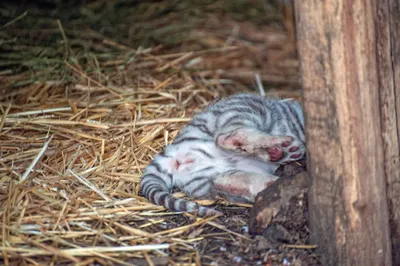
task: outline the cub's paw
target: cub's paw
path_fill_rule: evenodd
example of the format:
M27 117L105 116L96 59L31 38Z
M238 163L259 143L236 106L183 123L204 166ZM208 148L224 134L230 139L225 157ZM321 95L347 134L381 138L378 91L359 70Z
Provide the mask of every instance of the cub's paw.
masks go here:
M274 146L274 147L267 148L267 152L269 157L270 162L275 162L280 164L284 164L301 159L305 154L306 150L306 149L303 143L297 139L290 137L290 140L283 141L279 144Z

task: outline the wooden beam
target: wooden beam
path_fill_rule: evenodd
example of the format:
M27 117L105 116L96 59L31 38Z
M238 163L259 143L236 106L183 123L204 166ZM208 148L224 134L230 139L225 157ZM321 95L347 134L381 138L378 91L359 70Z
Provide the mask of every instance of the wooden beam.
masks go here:
M395 56L397 61L393 61L394 44L399 45L400 39L389 33L394 30L399 31L399 25L394 29L393 20L397 21L400 14L394 15L393 10L398 7L398 0L350 0L322 1L304 0L295 1L298 47L302 77L304 106L306 122L309 173L311 178L309 192L311 238L319 245L326 265L392 265L392 249L390 235L388 202L399 206L399 127L399 118L394 107L400 108L399 75L399 50ZM399 211L391 209L392 234L399 233Z

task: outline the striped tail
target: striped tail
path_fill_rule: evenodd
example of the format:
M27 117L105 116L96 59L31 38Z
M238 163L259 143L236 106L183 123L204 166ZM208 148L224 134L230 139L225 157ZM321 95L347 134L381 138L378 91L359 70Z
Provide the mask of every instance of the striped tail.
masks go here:
M184 199L176 198L171 195L169 191L166 191L157 187L146 189L150 192L144 196L148 199L154 204L161 205L170 210L176 212L182 212L197 213L197 215L203 217L205 216L222 215L222 213L218 211L211 208L201 206L193 202Z
M170 191L172 187L172 176L167 173L161 169L159 165L154 161L146 168L146 169L144 174L141 179L141 187L140 191L142 195L154 204L163 206L168 209L172 211L179 212L185 212L196 213L200 216L209 216L218 215L222 214L222 213L211 208L201 206L191 201L180 199L173 197Z

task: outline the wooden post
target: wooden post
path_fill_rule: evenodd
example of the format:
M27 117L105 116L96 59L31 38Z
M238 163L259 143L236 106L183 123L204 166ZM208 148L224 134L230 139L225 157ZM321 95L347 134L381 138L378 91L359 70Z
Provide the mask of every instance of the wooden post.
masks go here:
M302 0L295 3L298 48L302 77L308 153L308 167L310 176L309 199L311 235L313 241L320 245L320 249L325 265L393 265L400 265L400 175L399 152L400 120L400 5L398 0Z

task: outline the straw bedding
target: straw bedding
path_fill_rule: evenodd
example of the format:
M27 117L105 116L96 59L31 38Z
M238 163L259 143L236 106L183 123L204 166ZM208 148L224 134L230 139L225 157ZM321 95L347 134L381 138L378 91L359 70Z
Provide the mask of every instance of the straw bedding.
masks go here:
M198 218L187 214L172 213L159 206L154 206L138 195L141 172L154 155L176 136L180 128L215 97L255 88L255 73L259 73L266 94L298 98L297 65L292 43L288 42L283 29L235 17L235 11L222 9L222 0L196 6L198 17L185 28L179 18L189 12L181 4L158 1L139 5L116 1L112 4L102 1L93 1L75 8L49 11L35 7L21 9L15 6L3 6L1 39L0 100L0 189L1 259L5 265L206 265L244 264L278 265L286 261L298 266L311 253L282 246L264 249L259 247L263 240L251 238L247 233L248 205L233 205L227 202L219 202L218 208L227 214L223 217ZM134 25L135 19L148 29L148 36ZM163 15L160 10L167 7L178 10ZM184 31L186 38L175 35ZM201 204L216 204L204 200ZM260 1L250 1L253 6Z

